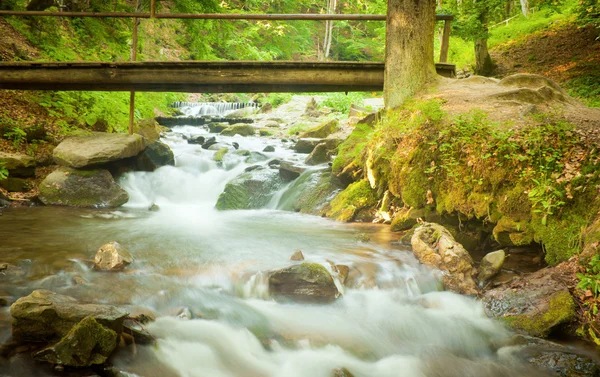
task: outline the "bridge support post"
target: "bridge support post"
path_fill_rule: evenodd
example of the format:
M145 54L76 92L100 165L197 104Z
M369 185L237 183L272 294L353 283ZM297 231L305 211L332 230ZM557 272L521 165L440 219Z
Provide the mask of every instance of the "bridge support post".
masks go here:
M137 57L138 28L139 22L137 17L133 18L132 42L130 58L131 61L136 61ZM130 91L130 99L129 120L128 131L131 136L133 133L134 118L135 106L135 91ZM141 4L141 0L137 0L136 12L138 12Z
M451 21L449 20L445 20L444 25L441 44L440 55L440 63L446 63L447 61L449 46L449 41L451 26Z

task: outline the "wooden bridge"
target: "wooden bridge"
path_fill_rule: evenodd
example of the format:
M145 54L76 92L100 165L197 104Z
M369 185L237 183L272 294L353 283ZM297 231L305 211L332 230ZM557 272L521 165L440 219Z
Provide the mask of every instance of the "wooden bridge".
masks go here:
M382 91L384 82L384 63L340 62L307 62L277 61L273 62L225 61L147 62L95 63L89 62L49 63L25 62L0 64L0 89L61 90L122 91L220 93L269 92L339 92L362 91ZM439 74L450 77L454 75L454 64L437 63L436 67Z

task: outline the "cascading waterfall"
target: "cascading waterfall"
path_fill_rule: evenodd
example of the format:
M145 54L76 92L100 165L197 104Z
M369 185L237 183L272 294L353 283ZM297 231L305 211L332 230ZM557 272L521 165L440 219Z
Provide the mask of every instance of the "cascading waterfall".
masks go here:
M247 108L250 109L254 109L258 108L258 104L253 102L242 103L238 102L176 102L171 105L171 107L178 108L188 116L225 116L234 111Z

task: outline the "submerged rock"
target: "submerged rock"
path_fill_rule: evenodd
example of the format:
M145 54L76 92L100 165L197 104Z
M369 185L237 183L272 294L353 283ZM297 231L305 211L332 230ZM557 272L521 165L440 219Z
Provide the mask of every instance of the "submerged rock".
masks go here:
M126 203L129 200L128 193L117 184L108 170L103 169L89 170L79 170L66 167L60 167L46 177L39 187L39 198L45 205L60 205L80 207L117 207Z
M477 276L477 281L479 286L483 287L488 281L499 273L504 263L505 257L505 250L499 250L486 254L482 260L479 268L479 272Z
M442 280L446 289L458 293L470 295L477 293L477 288L473 278L474 271L472 258L463 246L456 241L449 231L439 224L431 223L424 223L416 229L411 239L411 242L414 254L421 263L433 266L438 268L444 272Z
M222 162L223 159L225 155L229 150L230 149L226 147L222 147L224 148L220 148L215 154L214 153L213 160L217 162Z
M160 141L156 141L149 145L136 159L136 169L143 171L153 171L163 166L169 165L173 166L175 162L174 154L167 144Z
M206 140L204 136L195 136L187 139L187 143L190 144L200 145L204 144Z
M56 147L53 152L53 157L55 162L60 165L75 168L84 168L92 166L96 166L123 159L135 156L142 152L146 146L146 142L142 136L137 134L130 135L124 134L100 133L93 133L92 135L84 136L78 136L67 138Z
M255 209L262 208L267 205L275 193L282 187L283 183L279 176L279 172L263 167L262 167L241 174L226 184L223 192L219 197L216 204L216 209L221 210L244 209Z
M10 313L13 318L12 331L13 337L21 341L42 342L65 336L71 329L75 325L88 316L93 318L100 324L120 334L122 330L123 322L128 313L109 305L85 304L79 303L75 298L57 294L47 290L35 290L29 295L19 299L10 307Z
M110 355L117 345L117 333L114 331L99 324L92 316L85 318L71 329L59 342L52 346L38 352L33 355L34 359L60 365L76 367L85 367L104 363Z
M508 285L487 291L482 299L486 307L486 313L490 316L501 319L512 329L534 336L547 336L554 327L570 322L575 316L575 303L564 281L567 281L557 267L543 269L522 277Z
M292 266L272 272L269 277L269 292L277 300L284 300L288 299L293 301L315 303L326 303L333 302L340 294L336 287L333 279L328 270L320 264L316 263L305 263Z
M29 177L34 176L35 172L35 162L33 158L29 156L24 154L3 152L0 151L0 165L7 169L9 173L9 176L16 177Z
M514 346L510 350L511 354L525 362L529 363L537 367L545 369L555 376L564 377L600 377L600 367L597 362L589 356L574 348L538 338L521 335L516 335L509 340L509 346Z
M263 152L273 152L275 151L275 147L271 145L266 146L263 150Z
M121 271L135 260L126 249L117 242L113 241L102 246L97 252L94 259L94 267L99 270L110 271Z

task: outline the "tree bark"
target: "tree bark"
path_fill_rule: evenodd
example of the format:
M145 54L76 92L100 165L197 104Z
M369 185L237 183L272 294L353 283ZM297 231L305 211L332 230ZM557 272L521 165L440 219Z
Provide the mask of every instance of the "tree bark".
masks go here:
M323 54L321 60L326 59L329 57L331 45L332 37L333 21L329 20L325 22L325 34L323 48ZM327 14L331 14L335 13L335 11L337 4L337 0L327 0Z
M480 12L479 18L482 28L479 34L477 34L481 36L474 39L474 49L476 61L475 72L476 75L487 76L491 76L495 68L488 50L487 41L488 30L487 21L487 13L485 10Z
M388 0L386 43L386 51L384 81L384 99L386 108L390 109L400 106L404 101L422 88L427 83L436 79L436 74L434 62L433 45L435 29L435 14L436 0Z

